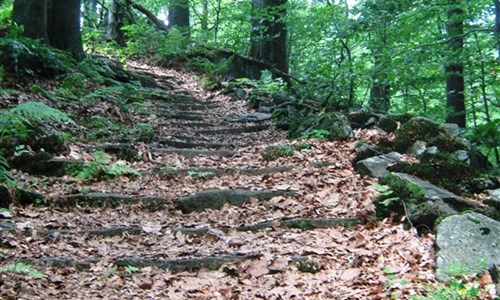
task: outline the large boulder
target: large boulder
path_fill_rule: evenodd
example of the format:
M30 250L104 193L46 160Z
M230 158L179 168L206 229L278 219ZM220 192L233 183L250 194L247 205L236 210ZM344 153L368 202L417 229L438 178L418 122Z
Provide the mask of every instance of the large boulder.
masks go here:
M444 218L437 226L436 232L437 232L436 242L438 249L436 260L437 269L436 276L439 280L445 281L458 272L463 273L476 274L487 270L491 268L495 265L500 265L500 222L478 213L471 212L459 215L454 215Z
M376 156L367 158L359 161L355 165L355 170L359 172L361 176L368 176L378 178L383 177L389 174L388 167L400 161L402 156L402 155L396 152L392 152L390 153Z

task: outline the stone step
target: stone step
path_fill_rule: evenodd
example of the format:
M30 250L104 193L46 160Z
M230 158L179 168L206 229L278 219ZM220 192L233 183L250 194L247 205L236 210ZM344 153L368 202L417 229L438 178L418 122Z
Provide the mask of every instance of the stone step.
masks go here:
M258 132L267 130L271 129L269 124L263 124L261 125L249 126L241 127L229 128L225 128L209 130L202 130L196 131L196 134L205 135L231 134L235 134L248 133Z
M160 139L159 142L160 144L164 144L171 147L185 149L233 149L237 147L246 147L252 145L249 143L244 143L239 145L235 143L231 144L215 143L206 142L202 141L185 141L169 139ZM183 137L189 140L191 138Z
M207 190L176 200L176 205L183 213L187 213L204 211L207 209L221 209L226 204L237 206L241 206L252 198L255 198L261 200L269 200L274 197L281 196L295 196L295 193L286 191L264 190L257 191L249 190L239 190L235 189L233 190Z
M227 233L232 231L247 232L252 232L273 230L277 227L282 228L296 228L304 230L313 230L319 228L328 228L343 227L348 228L365 223L364 219L359 217L341 218L298 218L285 218L234 227L225 226L213 228L211 227L175 227L171 228L165 227L159 228L153 234L166 234L171 233L175 235L179 233L186 235L192 235L202 237L210 233L214 230ZM91 237L113 237L125 235L144 235L151 234L151 232L138 225L130 226L117 226L98 228L81 229L77 230L71 229L41 229L31 228L31 234L41 237L63 238L67 236L72 237L80 236ZM13 222L0 222L0 232L16 232L18 226Z
M152 151L157 153L172 154L176 154L181 155L186 157L207 156L229 157L237 155L238 151L231 150L227 149L212 150L208 149L191 149L171 148L151 148Z
M138 268L151 267L167 270L174 273L185 272L196 272L203 268L211 270L217 270L225 265L234 265L249 260L256 260L260 258L262 254L222 254L224 255L186 258L163 259L159 259L136 257L125 257L112 260L113 264L118 267L134 267ZM33 265L62 268L75 268L81 270L90 270L93 266L101 261L97 258L89 258L84 260L80 260L64 257L44 257L40 258L23 258L18 261ZM308 256L292 256L287 258L288 264L308 262Z
M176 176L184 176L189 175L190 172L203 173L209 176L222 176L228 174L237 174L253 176L287 172L293 169L293 166L280 166L276 167L252 168L226 168L222 169L218 168L191 168L169 169L164 170L160 169L152 173L166 174ZM144 173L145 174L152 174L150 172Z

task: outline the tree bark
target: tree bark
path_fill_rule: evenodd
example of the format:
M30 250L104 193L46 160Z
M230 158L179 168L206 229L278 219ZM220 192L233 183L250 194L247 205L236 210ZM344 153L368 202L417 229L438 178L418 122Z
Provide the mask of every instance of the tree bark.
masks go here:
M447 22L446 27L448 36L450 41L448 42L449 51L445 68L446 77L447 107L451 112L447 116L446 122L450 123L454 123L463 128L466 128L466 121L465 96L464 92L465 88L464 77L464 65L461 57L463 49L464 41L463 35L464 31L464 11L460 8L461 0L451 0L450 3L451 7L448 9L447 16Z
M108 19L107 36L108 40L113 40L117 42L119 46L123 47L126 45L124 32L120 29L123 25L124 12L124 8L120 0L112 0L111 6L108 12Z
M15 0L13 7L13 21L19 25L24 25L24 35L31 38L36 39L40 39L43 41L48 42L47 21L47 2L44 0Z
M497 61L500 65L500 0L494 0L495 16L495 34L497 45L498 52Z
M287 0L252 0L252 18L253 16L252 26L250 56L258 60L263 60L273 65L279 70L285 73L288 73L287 48L287 30L285 21ZM260 78L260 69L258 74L254 74L254 78Z
M172 6L169 7L168 24L169 28L176 27L184 33L184 34L189 35L189 29L190 25L189 20L189 0L175 0Z
M168 26L166 24L156 17L154 13L153 13L143 6L134 2L130 0L127 0L130 5L142 13L160 30L166 32L170 31L169 30Z

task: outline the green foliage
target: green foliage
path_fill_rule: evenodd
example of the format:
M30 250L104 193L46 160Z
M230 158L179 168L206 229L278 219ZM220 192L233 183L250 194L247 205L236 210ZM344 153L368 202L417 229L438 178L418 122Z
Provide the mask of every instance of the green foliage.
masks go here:
M329 135L330 137L331 133L329 130L319 129L308 129L302 133L302 137L305 138L314 138L320 140L325 140Z
M83 180L96 180L109 179L120 176L141 176L141 174L132 168L126 165L116 163L111 165L111 157L104 152L100 151L96 151L93 155L92 161L85 165L76 175L77 178Z
M140 141L148 143L153 141L155 134L153 129L151 125L147 123L138 123L137 126L137 139Z
M270 161L278 159L280 157L291 157L294 155L295 149L293 146L283 145L276 145L274 146L270 146L266 147L266 148L262 154L263 159L267 161Z
M209 179L215 176L215 173L210 171L205 172L196 170L197 169L193 169L188 171L188 175L193 178L205 179Z
M309 223L310 222L304 221L306 220L302 220L298 223L298 227L303 231L307 231L311 229L311 227Z
M0 130L1 134L0 138L0 142L14 138L19 138L23 140L27 138L33 127L48 122L64 123L75 124L75 122L65 113L50 107L43 103L30 101L22 103L11 109L3 112L0 115Z
M0 155L0 184L5 184L8 186L15 186L16 182L11 173L8 171L9 167L8 163L4 157Z
M0 38L0 65L3 65L6 70L14 73L33 76L38 75L49 77L69 72L70 68L74 65L74 61L69 54L46 45L39 41L20 36Z
M12 272L17 273L21 273L26 274L34 278L39 279L41 279L45 276L33 267L27 264L23 263L19 263L13 264L9 264L2 267L0 267L0 273Z
M9 1L9 3L4 3L0 2L0 29L2 29L8 27L12 22L12 13L13 5L12 1Z
M127 274L131 274L135 273L139 271L139 268L134 266L125 266L125 268L124 269Z
M383 219L393 214L397 217L405 216L405 205L417 205L424 199L425 194L421 187L415 184L406 182L391 174L381 179L381 184L373 184L374 188L380 192L380 196L375 200L376 208L376 215L378 219Z
M477 147L481 147L485 149L487 154L491 154L496 148L500 147L500 118L479 125L474 128L470 129L466 132L466 136L473 145Z

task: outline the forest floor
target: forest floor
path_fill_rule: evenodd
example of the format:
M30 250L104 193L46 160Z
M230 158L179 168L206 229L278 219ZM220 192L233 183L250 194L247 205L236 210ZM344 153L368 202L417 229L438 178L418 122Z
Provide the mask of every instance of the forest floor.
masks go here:
M1 257L1 265L22 261L41 272L42 278L23 273L5 272L0 274L0 298L5 299L389 299L409 299L412 295L419 294L434 281L434 237L430 235L418 237L414 230L403 230L403 223L375 222L373 201L377 194L370 178L362 178L354 171L351 163L359 140L372 141L385 134L375 129L356 131L356 137L348 141L286 140L286 132L275 130L270 121L248 122L230 122L230 118L252 114L244 101L235 101L218 91L204 91L194 74L135 63L129 68L152 74L162 93L169 94L171 100L145 99L154 105L124 115L110 102L103 99L92 107L78 108L86 114L117 118L128 124L149 123L154 127L155 139L150 143L135 143L142 160L127 164L141 173L140 177L122 177L100 181L84 181L68 175L61 177L36 176L14 171L15 178L23 188L41 193L54 204L49 206L12 206L11 228L3 221ZM201 209L190 213L180 199L201 193L202 202L241 197L241 206L225 204L218 209ZM90 161L94 150L112 146L89 140L69 143L70 152L58 158ZM293 156L267 161L262 156L269 145L299 145ZM77 129L79 136L92 136L90 130L82 126ZM218 193L206 190L224 190Z

